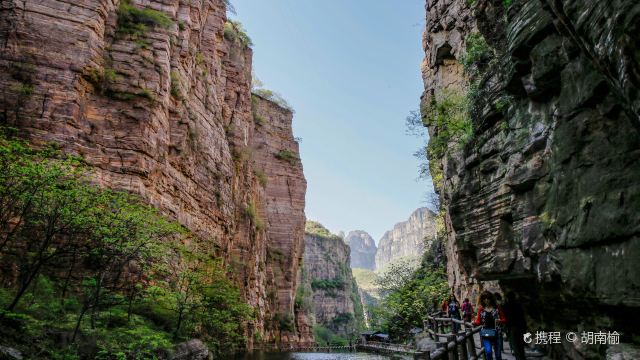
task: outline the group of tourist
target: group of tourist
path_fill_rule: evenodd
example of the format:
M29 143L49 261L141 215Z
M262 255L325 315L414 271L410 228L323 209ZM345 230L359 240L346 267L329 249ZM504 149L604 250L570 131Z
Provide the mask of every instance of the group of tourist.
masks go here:
M466 322L471 322L475 325L481 326L480 335L486 360L492 360L495 354L495 360L502 360L503 344L503 335L507 336L513 354L517 360L525 360L523 335L526 330L526 322L523 309L512 292L507 293L504 303L500 293L492 293L484 290L480 295L478 301L478 311L474 314L473 306L467 297L461 305L453 293L442 304L441 310L446 313L448 317ZM460 329L460 323L453 322L453 330L456 334Z

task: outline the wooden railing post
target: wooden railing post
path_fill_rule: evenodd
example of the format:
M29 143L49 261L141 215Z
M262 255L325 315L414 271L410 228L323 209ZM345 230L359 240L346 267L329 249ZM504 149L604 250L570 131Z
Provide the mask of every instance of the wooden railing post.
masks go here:
M467 348L468 358L477 359L476 355L473 331L471 329L467 328L465 331L465 343Z
M449 360L458 360L457 343L457 339L455 335L449 335L448 337L447 335L447 340L448 356ZM450 345L452 345L453 346L449 349Z
M466 337L466 332L457 342L459 358L464 360L468 360L467 346Z

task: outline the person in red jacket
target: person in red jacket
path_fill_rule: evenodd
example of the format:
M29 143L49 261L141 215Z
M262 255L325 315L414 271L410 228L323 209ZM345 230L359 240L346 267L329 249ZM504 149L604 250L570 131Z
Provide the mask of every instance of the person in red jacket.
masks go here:
M478 313L476 318L473 323L476 325L482 326L480 333L485 356L485 360L492 360L495 352L495 360L502 360L501 353L498 342L499 336L499 325L507 324L504 314L500 308L498 308L495 297L490 291L483 291L480 295L478 302Z
M462 304L461 309L463 313L463 317L465 322L471 322L473 315L473 307L468 298L465 298Z

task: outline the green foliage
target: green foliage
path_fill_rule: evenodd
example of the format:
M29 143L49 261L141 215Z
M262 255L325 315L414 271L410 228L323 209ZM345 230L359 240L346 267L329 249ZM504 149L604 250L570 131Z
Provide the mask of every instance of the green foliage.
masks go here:
M292 165L295 165L299 159L297 154L294 152L290 150L282 150L275 154L274 155L277 159L288 163Z
M168 28L173 24L173 21L164 13L147 7L142 9L132 4L130 0L122 0L118 9L118 20L116 32L120 35L130 35L133 39L141 37L151 28L157 27Z
M341 241L342 239L338 236L332 233L321 224L319 222L308 220L305 224L305 232L311 235L324 238L329 239L336 241Z
M360 288L369 292L377 292L377 285L376 287L375 282L377 275L374 271L366 269L358 268L352 268L352 273L355 280Z
M207 342L215 354L242 347L244 342L244 325L253 315L252 309L242 301L239 289L229 279L226 268L207 251L197 238L183 241L189 234L177 223L168 221L134 195L100 188L90 183L87 177L88 170L80 159L62 154L54 145L36 149L22 141L0 136L0 226L0 267L16 269L18 282L12 287L0 287L0 337L27 354L43 358L62 359L78 358L84 337L97 338L98 351L82 358L115 359L148 359L164 357L174 342L197 336ZM56 345L56 334L66 333L72 344L64 349Z
M182 98L180 87L181 80L180 76L176 71L172 71L170 74L171 82L171 95L178 99Z
M414 327L422 327L422 321L425 315L437 308L448 292L448 286L446 274L443 268L435 266L426 257L430 253L426 252L418 268L412 271L401 270L388 272L389 279L381 284L385 295L379 307L375 309L375 317L384 330L388 332L394 339L405 339L410 329Z
M313 279L311 284L312 290L324 290L330 292L334 290L342 290L346 288L346 281L340 275L332 279Z
M324 326L320 325L316 325L313 327L313 331L316 342L319 346L344 346L348 345L348 340L341 336L336 334L330 329Z
M253 200L252 200L246 205L245 209L245 213L247 217L251 220L251 222L257 231L263 230L264 226L264 222L258 213L258 210Z
M265 118L256 112L253 112L253 119L256 125L261 126L265 124L266 122Z
M259 182L262 187L265 187L267 183L268 179L266 175L263 171L259 170L255 170L254 173Z
M253 44L250 38L247 34L242 25L239 21L227 20L224 26L224 30L223 34L225 39L229 41L241 44L244 47L249 47L253 45Z
M115 69L109 67L105 67L100 69L95 68L91 68L87 76L88 81L101 93L107 90L112 83L117 79L117 74Z
M510 7L513 2L513 0L503 0L502 2L504 7L506 8Z
M32 95L34 89L33 85L29 84L21 83L17 83L19 84L14 84L11 88L11 90L19 95L19 96L28 97Z
M295 328L293 318L290 314L277 313L273 318L273 322L277 327L280 331L286 331L290 332L294 331Z
M456 143L461 147L465 145L471 138L473 134L473 128L469 113L469 102L468 98L459 93L448 90L444 90L434 95L429 105L422 110L423 121L426 126L430 126L435 129L427 147L427 159L441 159L445 154L449 147L449 143ZM439 173L431 166L431 174L435 185L437 182L436 178Z
M468 35L465 39L465 52L460 61L464 68L465 72L471 75L476 75L482 65L486 65L493 55L492 49L490 48L482 34L476 32Z
M355 322L355 330L362 330L365 328L363 303L358 290L358 286L354 278L352 280L350 297L354 305L354 311L353 315Z
M293 112L293 109L289 103L278 93L274 91L262 88L252 89L252 94L272 102L288 111Z

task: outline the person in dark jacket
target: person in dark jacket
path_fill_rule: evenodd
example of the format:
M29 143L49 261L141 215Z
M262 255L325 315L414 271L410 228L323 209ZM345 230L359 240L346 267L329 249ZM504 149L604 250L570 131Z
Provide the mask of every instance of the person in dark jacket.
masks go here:
M524 337L523 337L526 332L526 321L524 311L522 307L518 301L514 292L508 292L506 295L506 301L504 304L503 309L507 320L508 338L513 354L517 360L526 360L524 348L525 349Z
M495 353L495 360L502 360L501 354L498 343L498 326L506 324L506 320L503 312L498 307L494 295L488 291L483 291L480 295L478 302L478 314L473 324L483 326L480 332L483 349L484 347L485 360L492 360Z
M448 300L447 305L447 316L453 319L461 320L460 304L454 294L451 294ZM458 332L460 328L460 324L452 322L453 330L454 334Z

